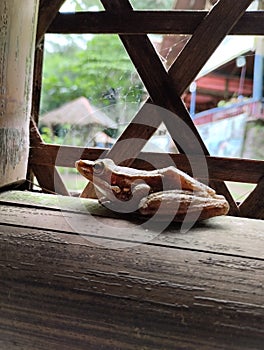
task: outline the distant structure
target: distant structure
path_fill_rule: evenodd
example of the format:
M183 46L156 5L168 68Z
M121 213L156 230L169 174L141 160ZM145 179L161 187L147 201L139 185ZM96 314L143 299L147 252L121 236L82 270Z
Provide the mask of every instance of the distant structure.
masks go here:
M66 124L82 126L92 125L98 125L109 128L115 128L116 126L115 122L110 118L100 109L96 107L92 106L87 98L82 96L72 101L68 102L57 108L42 115L40 121L41 124L51 127L55 125L62 124L60 125Z
M76 145L85 144L88 146L111 146L113 143L113 138L108 137L106 133L110 130L112 132L117 129L116 123L103 112L102 109L97 108L90 104L89 100L85 97L82 96L72 101L68 102L57 108L41 116L40 121L40 131L45 134L48 131L53 142L56 142L55 136L63 137L63 144ZM101 140L98 144L99 135L104 135L104 138L101 136ZM107 143L102 141L107 138Z
M196 113L216 107L224 101L228 101L232 98L244 97L248 98L252 97L256 100L261 100L263 95L263 65L264 47L262 37L246 36L227 36L198 75L194 83L189 90L186 90L183 96L184 101L192 116ZM163 58L168 68L178 55L190 37L189 35L165 35L158 48L160 54ZM210 0L199 0L195 1L187 0L175 0L174 10L208 10L213 6L216 1ZM262 2L258 1L254 1L248 10L259 10L263 8Z

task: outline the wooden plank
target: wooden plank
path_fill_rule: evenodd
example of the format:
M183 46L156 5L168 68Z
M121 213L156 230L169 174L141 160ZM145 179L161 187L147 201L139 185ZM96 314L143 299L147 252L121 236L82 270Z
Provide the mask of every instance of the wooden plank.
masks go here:
M195 31L197 27L207 15L209 11L186 11L182 10L172 11L156 11L134 11L131 14L123 13L122 17L114 13L109 13L108 11L94 12L58 13L54 20L48 28L47 33L66 34L83 34L87 33L98 34L104 34L108 33L117 34L177 34L192 35ZM251 11L244 14L229 32L229 35L263 35L264 31L264 11Z
M0 226L0 250L5 253L0 255L1 272L0 277L0 336L2 344L8 344L9 350L20 349L37 350L62 348L67 350L74 349L157 349L224 350L262 349L264 336L263 331L264 312L263 305L264 261L206 253L144 244L127 249L110 249L92 244L87 240L79 236L29 228Z
M249 159L231 158L216 157L210 156L205 156L206 162L208 167L209 179L217 181L230 181L246 183L258 183L260 179L264 174L264 161L253 160ZM37 147L32 147L29 160L31 165L37 165L69 167L74 168L76 160L81 159L95 160L101 157L108 149L96 148L84 148L72 146L50 145L44 144ZM139 158L131 161L131 166L138 169L153 170L153 166L150 165L158 163L160 168L166 167L172 163L168 162L168 158L180 169L191 175L192 172L188 158L183 154L170 154L147 152L141 152L138 157ZM191 159L195 166L200 163L199 156Z
M75 162L79 159L84 159L95 160L101 156L106 149L100 148L88 148L73 146L62 145L50 144L44 144L32 147L29 159L30 164L35 165L60 166L64 167L68 167L75 168Z
M240 206L241 213L242 215L247 217L260 219L264 219L264 200L263 196L264 190L264 177L262 177L259 181L256 187L244 201Z
M22 208L29 208L49 210L59 211L72 213L85 214L89 213L93 215L116 218L120 218L118 215L99 204L97 200L93 199L86 199L78 197L72 197L57 195L47 194L43 194L39 192L21 191L7 191L0 194L0 203L4 205L8 205L15 206ZM25 209L21 209L22 213Z
M167 222L160 228L161 234L155 230L159 227L156 222L154 231L150 226L148 230L134 215L125 215L111 212L100 205L96 200L71 197L58 196L26 192L13 191L0 194L1 211L0 216L0 223L10 227L17 226L50 231L57 234L76 234L93 243L110 247L120 248L142 244L167 247L183 250L211 252L211 254L222 255L259 259L264 259L263 251L264 247L264 221L231 217L216 217L194 225L188 232L182 232L180 224L173 223L168 227Z
M57 13L64 2L66 0L52 0L54 1L46 0L41 0L40 2L39 11L39 15L37 32L36 41L37 45L40 43L44 36L48 28L54 19L56 17Z

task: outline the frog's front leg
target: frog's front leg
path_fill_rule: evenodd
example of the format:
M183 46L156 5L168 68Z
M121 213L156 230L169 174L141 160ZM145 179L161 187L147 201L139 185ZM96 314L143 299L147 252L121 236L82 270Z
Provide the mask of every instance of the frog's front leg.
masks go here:
M144 182L137 180L132 183L131 187L126 187L122 189L117 186L110 186L108 189L112 191L107 191L106 195L100 197L99 200L100 203L109 209L121 213L129 213L134 212L138 210L140 201L144 198L147 197L150 191L150 186Z

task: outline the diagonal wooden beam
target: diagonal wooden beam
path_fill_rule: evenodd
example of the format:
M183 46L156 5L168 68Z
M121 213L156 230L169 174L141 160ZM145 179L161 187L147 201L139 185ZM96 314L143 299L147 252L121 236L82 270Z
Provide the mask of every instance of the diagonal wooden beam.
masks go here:
M201 63L206 62L216 48L212 37L213 35L217 42L221 41L242 15L247 7L251 2L251 0L244 1L242 6L240 2L232 3L228 0L221 0L211 11L204 19L197 30L202 26L203 36L203 40L198 39L189 41L181 54L182 58L185 50L197 52L199 49L202 53L199 62L196 61L194 56L191 68L187 67L190 71L191 69L193 80L201 69ZM148 43L148 47L142 47L143 39L139 46L137 43L140 37L144 37L145 43L148 38L144 35L139 36L127 35L119 36L128 43L127 48L134 59L137 60L136 67L139 70L139 65L143 65L141 57L146 55L152 59L151 63L156 76L157 69L161 78L166 84L162 88L166 91L167 83L171 83L169 90L173 90L172 86L175 88L178 95L181 95L184 90L188 87L190 78L186 75L186 81L183 80L181 87L177 83L177 75L176 73L177 63L173 64L169 71L170 81L165 76L164 72L162 72L163 66L155 58L155 65L153 61L154 51L152 44ZM145 129L145 125L141 123L143 113L141 109L121 136L120 141L133 137L137 134L144 135L145 140L141 139L143 145L153 134L160 124L160 118L153 119L151 128ZM126 1L115 0L110 2L102 0L103 4L108 11L113 11L117 12L123 10L131 11L131 5ZM222 30L219 34L217 31L219 26L219 14L228 17L229 12L234 6L237 11L237 18L232 17L229 21L225 21L225 34ZM178 97L173 96L177 99L177 106L178 108L176 113L185 115L185 120L192 129L196 129L193 125L190 116L187 117L186 111ZM140 73L142 78L144 73L146 73L143 80L146 84L149 75L149 61L146 69L141 67ZM141 148L141 143L139 143L129 150L130 156L133 157L132 153L134 152L136 157ZM109 154L114 160L117 155L120 155L120 150L116 150L117 143L111 150ZM209 51L207 43L207 50L202 50L203 41L210 42L212 47ZM133 41L134 46L130 45L131 49L129 49L129 43ZM169 99L170 96L166 94L165 99ZM186 71L183 64L181 70ZM124 148L121 153L128 152ZM134 53L134 51L140 52L140 55ZM152 86L150 91L153 93ZM151 102L148 98L147 102Z
M262 177L255 188L243 202L239 206L242 217L246 217L258 219L264 219L264 195L263 197L264 190L264 177Z
M133 35L120 35L120 38L124 45L145 86L148 91L152 101L156 104L172 112L175 116L170 114L169 118L164 119L164 112L162 117L158 111L157 111L154 124L154 128L148 128L151 133L155 132L155 127L158 127L162 121L164 122L171 133L172 138L176 141L177 147L181 150L183 145L177 144L177 132L174 132L175 128L171 128L171 124L176 125L177 123L177 115L179 115L187 124L199 141L204 153L206 153L206 149L200 136L189 115L189 113L175 89L172 79L167 73L155 49L146 34L137 36ZM133 9L128 1L114 0L110 2L106 0L101 0L106 10L112 12L118 13L131 12ZM186 152L194 154L197 152L197 146L188 138L182 140ZM140 112L140 116L137 120L141 123L141 129L145 128L149 121L145 117L144 108ZM110 151L111 156L116 161L114 151ZM153 73L154 74L150 74L150 66ZM133 137L137 136L133 131ZM150 124L153 125L153 119ZM131 148L128 149L133 152Z
M232 2L229 0L219 0L217 4L216 4L202 21L173 64L170 69L170 74L173 78L175 75L174 83L180 96L196 77L199 72L203 67L209 58L225 37L238 21L252 2L252 0L238 1Z
M36 41L36 45L38 45L41 41L44 35L52 22L56 16L60 8L65 1L66 0L52 0L54 1L46 0L42 0L40 1L39 10L39 15L37 32Z
M174 85L179 95L180 96L191 83L224 38L242 16L253 0L249 0L242 2L230 2L230 0L219 0L217 4L212 9L198 27L170 68L170 75L173 79ZM230 205L230 213L234 215L240 215L240 211L226 186L223 182L218 182L213 184L218 193L224 194Z
M159 80L163 83L163 89L166 93L166 96L159 96L160 90L159 84L155 85L155 81L149 79L149 64L146 68L147 59L146 62L142 57L147 56L152 57L156 57L151 44L146 36L119 35L139 73L153 101L162 106L179 115L195 133L205 154L209 154L183 103L179 96L186 88L189 84L190 76L193 76L193 80L201 68L228 32L243 14L248 6L251 2L250 0L235 8L230 5L230 1L226 0L221 0L215 8L215 10L208 14L202 23L198 28L198 33L205 31L206 35L203 35L203 40L207 39L210 43L206 51L201 49L202 53L199 58L199 62L194 63L190 74L188 74L185 84L181 85L182 92L174 80L170 80L174 75L173 73L178 69L176 63L171 67L170 76L165 77L166 73L163 66L155 59L155 67L158 67ZM101 0L107 11L115 11L124 10L131 11L132 7L128 1L121 2L117 0L110 3L105 0ZM201 40L198 35L187 43L186 48L182 52L187 52L188 56L194 59L193 55L201 45ZM138 125L126 128L127 133L119 140L122 140L140 135L140 129L144 129L144 124L139 128L138 119L134 119L134 121ZM223 182L216 185L219 193L223 193L228 199L231 205L233 212L237 212L237 207ZM215 21L225 15L228 17L231 6L233 16L230 16L229 20L224 22L225 26L222 30L217 32L217 28L215 28ZM170 119L165 121L173 139L177 141L178 130L175 130L175 120ZM117 143L109 153L112 158L120 157L120 150ZM155 131L155 127L159 126L160 122L159 117L155 119L156 124L149 129L149 139ZM212 42L211 35L212 29L216 29L216 37ZM185 145L193 145L190 139L184 141ZM187 150L195 154L196 150L189 149ZM122 148L123 153L128 151L128 149ZM129 148L130 153L137 150ZM173 93L176 87L177 94ZM184 71L182 67L180 71Z

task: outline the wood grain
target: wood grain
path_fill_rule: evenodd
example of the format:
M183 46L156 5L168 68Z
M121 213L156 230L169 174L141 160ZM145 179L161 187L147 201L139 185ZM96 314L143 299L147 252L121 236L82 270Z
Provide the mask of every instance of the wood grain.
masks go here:
M67 34L83 34L87 33L96 34L104 34L108 33L117 34L179 34L192 35L195 31L197 27L207 15L208 11L186 11L182 10L172 11L133 11L133 13L124 13L121 17L114 13L109 13L108 11L94 12L58 13L53 21L48 28L47 33ZM229 32L229 35L263 35L264 29L264 15L263 11L251 11L244 14Z
M264 267L263 248L263 221L226 217L202 228L182 234L174 229L168 229L154 241L143 241L148 232L142 232L142 243L116 250L115 241L108 236L108 229L117 220L106 218L108 227L96 231L99 221L95 224L88 215L77 229L72 225L65 226L70 215L48 207L42 209L18 203L6 204L1 203L0 222L0 264L1 268L0 281L0 344L3 349L17 350L72 349L183 349L221 350L262 349L264 337L263 328L264 315L263 302ZM97 234L104 235L104 243L95 244L92 237ZM71 213L73 219L76 214L76 222L80 222L80 213ZM84 223L87 237L81 234Z
M101 242L104 246L110 240L116 241L116 245L133 245L143 244L181 249L187 249L197 251L203 251L208 253L258 259L263 259L264 237L261 233L264 229L264 221L244 219L233 217L216 217L196 224L186 233L180 232L181 224L174 223L169 226L165 223L162 234L145 230L145 226L141 227L142 221L138 220L134 215L115 213L100 205L97 200L74 197L57 196L32 192L12 191L0 194L0 201L1 207L0 222L10 226L24 227L26 222L28 227L60 233L75 233L92 242ZM117 233L117 227L121 228L122 234ZM230 232L227 238L225 232ZM20 222L16 220L20 215Z
M206 161L208 168L209 177L211 180L222 181L230 181L248 183L257 183L264 174L264 161L246 159L205 156ZM31 147L30 160L30 165L38 165L70 167L75 167L76 160L83 159L95 160L103 156L108 149L94 148L85 148L70 146L50 145L44 144L37 147ZM194 157L188 160L185 154L168 154L148 152L141 152L135 160L129 160L133 167L140 169L152 170L158 163L160 168L174 164L180 169L192 175L192 171L189 160L196 167L201 163L199 157Z

